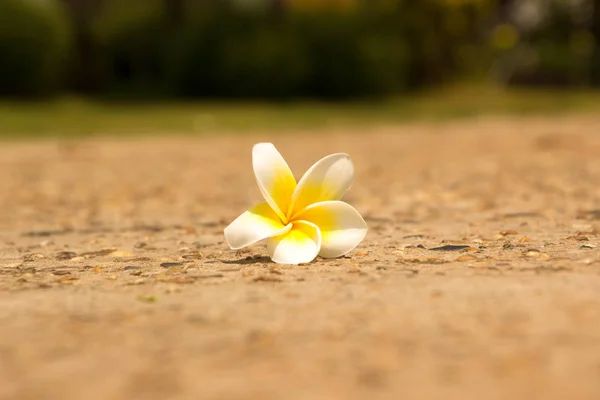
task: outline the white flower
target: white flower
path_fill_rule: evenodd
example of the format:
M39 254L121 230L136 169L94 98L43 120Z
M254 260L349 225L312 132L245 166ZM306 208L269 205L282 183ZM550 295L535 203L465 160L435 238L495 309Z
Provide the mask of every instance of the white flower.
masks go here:
M341 153L329 155L314 164L297 183L289 167L272 143L258 143L253 148L252 155L254 172L260 190L266 202L259 204L242 214L224 230L225 238L231 249L240 249L267 238L268 253L274 262L282 264L295 264L312 262L318 255L327 258L339 257L353 250L364 238L367 232L366 223L356 209L341 200L352 184L354 176L354 168L349 156Z

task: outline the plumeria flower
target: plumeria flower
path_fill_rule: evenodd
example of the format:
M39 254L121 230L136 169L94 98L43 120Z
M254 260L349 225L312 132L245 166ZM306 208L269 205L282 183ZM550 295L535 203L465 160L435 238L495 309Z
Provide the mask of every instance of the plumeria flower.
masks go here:
M253 168L258 185L265 201L245 212L232 222L224 231L226 241L231 249L240 249L265 239L270 257L274 262L282 264L295 264L312 262L318 255L327 258L341 257L354 249L364 238L367 232L366 223L357 210L347 203L340 201L352 184L354 176L354 168L349 156L341 153L329 155L320 160L311 167L297 183L288 165L272 143L258 143L253 148L252 154Z

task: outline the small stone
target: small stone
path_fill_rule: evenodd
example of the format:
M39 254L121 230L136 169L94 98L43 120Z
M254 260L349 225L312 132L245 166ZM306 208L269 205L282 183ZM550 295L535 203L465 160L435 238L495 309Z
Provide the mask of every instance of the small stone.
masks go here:
M81 257L90 258L106 256L116 251L116 249L114 248L106 248L108 249L104 249L97 251L87 252L80 254Z
M282 282L282 280L280 278L272 276L265 275L261 275L253 279L253 282Z
M545 253L541 253L539 250L535 249L530 249L525 252L525 256L533 258L538 258L543 260L547 260L551 258L550 257L549 255Z
M504 230L506 231L501 231L499 234L503 236L514 235L518 234L519 232L515 230Z
M396 259L396 262L405 264L406 263L429 264L443 264L449 262L439 257L435 257L413 258L405 258L399 257L401 258Z
M78 256L76 257L74 257L69 260L69 261L73 262L77 262L84 261L85 259L84 257Z
M197 251L193 252L192 252L182 255L181 258L185 260L192 260L201 259L203 255L202 254L201 252Z
M57 279L56 280L57 283L66 284L73 284L79 278L72 276L64 276Z
M530 238L526 236L521 237L518 241L521 243L524 243L535 242L535 240Z
M130 265L131 266L125 266L123 269L123 270L127 271L138 270L139 270L143 267L138 266L134 266Z
M596 246L592 244L584 244L580 246L580 249L594 249Z
M168 283L185 284L190 284L195 282L195 278L188 276L181 276L179 277L175 277L167 280Z
M445 245L439 247L431 248L428 250L437 251L451 251L467 250L472 250L474 249L467 245Z
M23 257L23 261L26 262L31 262L40 259L44 259L45 257L46 256L40 253L31 253L33 254L28 254Z
M594 229L590 231L581 231L577 232L576 236L594 236L598 235L598 231L595 229Z
M422 234L411 234L413 235L409 235L403 236L404 239L413 238L415 238L420 239L424 237L424 235Z
M541 253L540 252L539 250L535 249L530 249L526 251L525 255L528 257L539 257Z
M116 258L130 257L134 255L130 252L119 250L111 252L106 256Z
M585 241L589 241L589 238L586 236L581 235L577 235L575 236L571 236L567 237L568 240Z
M62 252L57 253L55 257L58 260L69 260L77 256L75 252L62 251Z
M367 251L359 251L355 253L355 256L359 257L363 257L368 255L370 253Z
M148 243L146 242L139 242L135 244L134 247L135 248L139 249L144 248L148 246Z
M126 257L118 258L118 261L123 262L138 262L147 261L151 261L153 260L149 257L145 256L137 256L139 257L134 256L132 257Z
M71 273L70 271L64 270L56 270L51 272L53 273L51 274L58 276L66 275L70 275Z
M218 274L215 274L197 275L194 277L200 279L217 278L221 278L225 276L222 274L216 273Z
M108 276L107 279L110 280L117 280L118 278L118 276L113 274L113 275Z
M140 285L146 283L147 280L143 278L139 278L131 282L129 282L126 284L131 286L134 285Z
M528 218L539 217L540 215L539 213L535 212L511 212L513 213L508 213L504 214L505 219L506 218Z
M26 232L22 235L24 236L33 237L47 237L56 234L60 234L65 232L66 231L58 230L54 231L48 230L43 230L41 231L32 231Z
M185 264L177 262L176 262L164 262L159 265L164 268L181 267Z
M456 259L456 261L461 262L472 261L476 261L478 258L475 256L471 254L463 254Z

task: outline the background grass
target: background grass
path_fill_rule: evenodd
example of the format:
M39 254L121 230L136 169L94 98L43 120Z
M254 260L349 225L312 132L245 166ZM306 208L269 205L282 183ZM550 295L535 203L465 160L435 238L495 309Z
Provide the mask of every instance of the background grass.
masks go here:
M450 119L478 116L503 115L553 115L563 113L594 113L600 111L600 92L502 90L497 88L466 87L460 86L382 102L327 103L307 102L271 103L248 102L200 103L103 103L74 98L65 98L48 102L0 102L0 139L64 138L81 138L93 136L127 136L175 134L198 135L260 131L285 131L334 127L338 128L375 125L388 125L422 120L429 121L446 121Z

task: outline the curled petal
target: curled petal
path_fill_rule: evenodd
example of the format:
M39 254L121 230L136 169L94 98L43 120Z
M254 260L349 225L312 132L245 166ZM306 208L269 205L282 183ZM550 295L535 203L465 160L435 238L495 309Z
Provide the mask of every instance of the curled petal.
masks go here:
M261 203L241 215L225 228L224 233L226 241L230 248L236 250L248 246L266 238L283 234L287 232L292 228L292 224L284 226L277 215L267 203Z
M306 207L314 203L332 200L340 200L352 185L354 177L354 167L350 158L347 154L339 153L327 156L315 163L304 175L300 180L292 196L291 206L287 216L293 219Z
M315 259L319 252L321 247L321 234L318 227L311 223L304 221L295 221L291 230L281 235L269 238L267 244L270 257L274 262L282 264L293 264L308 263Z
M253 146L252 156L253 168L258 185L261 192L266 201L282 220L286 221L285 217L290 204L291 198L296 188L296 181L288 165L272 143L259 143Z
M321 249L319 255L326 258L332 258L341 256L353 250L364 238L367 232L367 226L365 221L354 207L342 201L326 201L310 205L298 214L297 218L311 223L319 227L322 237Z

